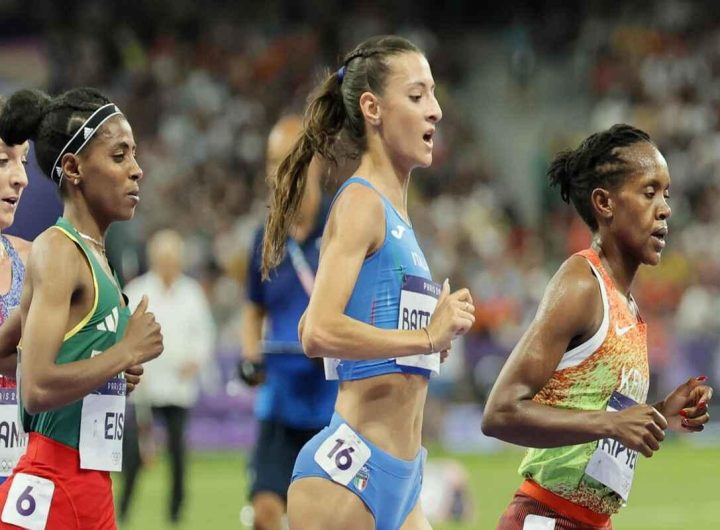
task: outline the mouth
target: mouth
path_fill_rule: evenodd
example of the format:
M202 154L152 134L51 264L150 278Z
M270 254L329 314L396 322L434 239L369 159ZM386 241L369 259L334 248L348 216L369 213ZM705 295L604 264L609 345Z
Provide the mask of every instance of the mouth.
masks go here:
M432 149L433 145L433 138L435 130L436 129L432 128L425 132L423 136L423 140L424 142L428 147Z
M2 202L6 204L10 207L14 209L17 205L19 201L19 197L15 196L10 196L12 197L7 197L2 199Z
M139 191L140 190L133 190L127 194L130 199L130 200L134 202L134 204L138 204L140 202Z
M659 248L661 251L665 247L668 230L667 226L662 226L651 233L651 237Z

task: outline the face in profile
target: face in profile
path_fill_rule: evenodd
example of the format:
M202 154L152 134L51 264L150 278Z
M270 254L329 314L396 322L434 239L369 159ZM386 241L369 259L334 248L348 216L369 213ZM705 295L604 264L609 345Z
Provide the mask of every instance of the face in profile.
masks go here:
M383 94L379 96L380 120L379 130L385 145L391 156L403 169L409 171L416 167L428 167L432 162L433 142L436 126L442 117L442 112L434 93L435 84L430 67L424 55L416 52L410 52L388 57L387 62L391 72L387 77Z
M119 220L127 220L133 217L135 209L140 200L139 183L144 175L136 160L136 146L132 130L127 120L122 116L116 116L107 121L96 134L88 148L79 154L78 171L83 184L84 195L93 212L110 221Z
M29 146L28 142L10 147L0 140L0 229L5 229L13 224L17 208L22 194L28 183L26 167Z
M648 142L639 142L620 150L621 158L633 167L632 172L617 190L610 195L614 202L612 229L625 248L632 252L640 263L655 265L660 262L662 252L665 246L668 233L668 220L671 215L671 209L668 203L671 181L666 161L656 147Z

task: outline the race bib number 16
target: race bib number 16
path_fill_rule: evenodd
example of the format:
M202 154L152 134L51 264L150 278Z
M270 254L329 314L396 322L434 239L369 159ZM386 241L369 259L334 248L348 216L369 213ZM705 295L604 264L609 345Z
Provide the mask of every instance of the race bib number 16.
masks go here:
M14 476L2 514L0 518L3 522L16 525L31 530L45 530L55 486L51 480L24 473L19 473Z
M346 486L354 477L371 456L371 450L349 426L343 423L338 429L325 440L315 453L315 460L330 476L333 481Z

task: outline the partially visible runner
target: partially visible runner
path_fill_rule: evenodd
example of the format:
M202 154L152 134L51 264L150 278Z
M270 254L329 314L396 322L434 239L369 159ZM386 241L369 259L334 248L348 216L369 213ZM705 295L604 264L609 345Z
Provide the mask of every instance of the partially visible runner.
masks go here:
M502 530L554 529L612 529L611 516L627 502L639 452L649 458L659 449L667 427L680 432L699 432L708 420L708 404L713 393L704 376L690 379L657 404L645 405L649 384L646 326L631 294L632 283L640 265L658 265L668 232L670 177L665 159L646 133L627 125L617 125L587 138L576 150L558 154L547 172L552 185L559 187L562 198L573 205L594 234L591 247L568 258L548 285L536 316L507 361L489 397L483 421L484 433L529 448L518 472L526 479L497 525Z
M0 528L97 529L116 528L109 471L119 471L122 464L122 442L126 392L139 382L143 363L162 353L162 334L152 314L146 312L147 297L131 316L105 255L104 236L112 221L131 219L139 199L138 186L143 174L135 159L135 143L130 125L116 106L94 88L73 89L53 99L39 91L21 90L10 97L0 117L0 137L10 147L33 139L40 169L58 185L64 204L63 217L35 240L29 258L21 305L23 328L18 355L21 419L29 437L27 450L8 480L0 488Z
M15 374L16 370L16 355L3 358L0 372L7 375L0 375L0 423L8 426L8 433L0 438L0 483L5 481L25 449L27 438L19 427L18 418ZM25 275L25 266L31 246L30 242L14 236L0 234L0 326L7 322L9 326L19 328L19 321L17 317L8 323L10 316L19 306ZM0 231L7 229L13 224L17 208L22 194L28 183L25 167L30 144L26 141L12 147L0 140ZM5 99L0 97L0 113L5 105Z
M241 335L243 361L240 368L241 376L249 385L259 384L254 410L259 421L259 433L249 467L251 479L250 493L256 530L280 530L286 506L288 488L297 455L305 443L330 422L337 393L337 382L325 380L321 359L308 359L304 354L298 336L298 323L308 304L318 263L321 240L329 205L321 193L321 179L324 165L315 159L308 168L306 188L296 217L286 242L286 254L282 262L270 272L270 279L263 281L261 277L263 229L257 231L251 251L246 284L247 299L243 308ZM273 127L268 138L266 172L271 188L279 165L304 130L300 116L285 116Z

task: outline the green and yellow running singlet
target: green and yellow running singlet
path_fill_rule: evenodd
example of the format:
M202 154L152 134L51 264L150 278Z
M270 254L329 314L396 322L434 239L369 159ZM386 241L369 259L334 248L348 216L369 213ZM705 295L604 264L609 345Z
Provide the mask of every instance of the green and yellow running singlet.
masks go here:
M56 359L57 365L86 359L103 352L113 346L123 337L130 314L129 310L123 302L116 278L111 278L99 263L78 232L66 219L61 217L52 228L62 232L80 248L90 266L94 287L94 301L91 310L75 327L66 333ZM80 431L83 403L82 399L68 405L34 415L29 415L21 405L21 418L26 431L35 432L77 449L79 445Z

